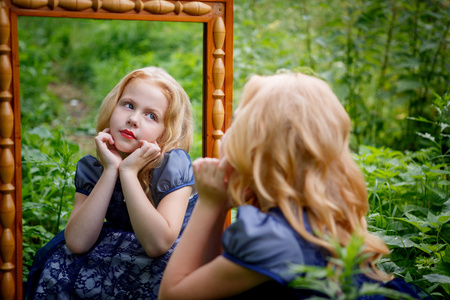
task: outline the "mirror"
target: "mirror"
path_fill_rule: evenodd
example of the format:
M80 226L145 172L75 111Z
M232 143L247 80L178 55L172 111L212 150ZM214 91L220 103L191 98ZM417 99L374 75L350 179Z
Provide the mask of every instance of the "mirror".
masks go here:
M77 161L87 155L95 155L95 123L97 111L103 99L122 77L131 70L148 66L158 66L164 68L184 87L190 98L194 113L194 144L190 152L192 161L202 156L202 63L203 33L201 23L78 19L18 16L18 36L20 77L22 164L22 210L23 280L26 281L36 252L65 227L73 207L75 191L73 180Z
M20 92L18 18L24 16L90 19L155 21L203 23L203 42L202 135L202 156L217 157L222 135L231 123L232 105L232 88L233 0L182 1L149 0L151 1L131 0L0 0L0 151L0 272L0 297L4 299L22 299L22 181ZM198 30L199 26L193 26L193 30Z

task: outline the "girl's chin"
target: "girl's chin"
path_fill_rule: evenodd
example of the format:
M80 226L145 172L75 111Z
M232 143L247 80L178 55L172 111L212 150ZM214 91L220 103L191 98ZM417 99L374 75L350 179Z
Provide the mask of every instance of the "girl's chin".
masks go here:
M137 149L131 149L133 150L127 149L117 149L117 150L122 158L124 158L128 156Z

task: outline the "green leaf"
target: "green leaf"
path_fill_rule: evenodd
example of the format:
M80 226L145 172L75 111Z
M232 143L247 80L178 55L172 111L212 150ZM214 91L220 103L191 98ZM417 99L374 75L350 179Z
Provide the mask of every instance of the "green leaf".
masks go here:
M399 80L397 83L397 92L401 93L402 92L409 91L413 91L418 89L422 87L422 83L418 80L414 79L402 79L404 80Z
M443 275L439 274L430 274L422 276L430 282L432 282L443 283L450 284L450 277L448 276Z
M37 135L39 138L44 139L54 139L54 137L50 131L50 130L43 126L38 126L28 131L29 134Z
M447 222L443 224L442 227L440 234L440 237L449 244L450 244L450 222Z
M450 174L450 170L432 169L434 170L430 170L433 172L437 174L444 175L446 175Z
M436 187L432 187L431 189L428 185L426 187L437 195L442 199L445 199L448 195L448 193L444 190L440 188Z
M439 124L441 128L441 130L439 131L443 132L446 128L450 127L450 125L442 122L440 123Z
M442 248L446 246L446 244L429 244L421 243L421 244L416 247L416 248L421 250L429 254L432 254L437 252L441 250Z
M412 241L411 241L409 237L406 238L401 236L387 236L385 235L381 237L385 243L390 246L395 246L403 248L417 247L418 245Z
M441 214L438 216L438 221L439 223L443 223L447 222L450 218L450 212L446 212Z
M435 137L431 136L430 133L424 133L416 132L416 134L435 143L436 141L435 142Z
M381 295L394 299L416 299L416 298L402 292L382 287L378 284L364 282L359 291L359 296L377 295Z
M418 178L422 178L425 174L422 169L421 166L413 165L408 165L407 168L407 172L405 172L399 175L403 178L409 177Z
M442 258L443 261L447 263L450 263L450 246L447 246L444 252L444 254Z
M413 282L413 279L409 271L408 270L407 274L406 274L404 279L406 283L407 282L408 283Z
M407 119L415 121L428 123L433 124L434 124L436 123L425 118L420 116L421 117L408 117Z
M424 41L420 48L420 52L428 51L429 50L433 50L437 48L438 44L438 42L432 41L434 42L428 41Z
M448 198L447 201L445 201L443 205L443 209L448 210L446 211L450 211L450 198Z

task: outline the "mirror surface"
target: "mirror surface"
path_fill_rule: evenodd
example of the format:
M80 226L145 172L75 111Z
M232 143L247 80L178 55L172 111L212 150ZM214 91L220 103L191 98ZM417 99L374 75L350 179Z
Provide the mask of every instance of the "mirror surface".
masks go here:
M102 100L124 75L135 69L152 65L164 68L182 85L190 97L194 111L195 131L194 146L190 153L192 160L202 155L202 75L203 31L200 23L73 19L18 16L21 102L23 227L23 273L25 282L35 253L56 233L63 229L72 209L74 190L73 177L77 160L87 154L95 155L94 137L96 114Z

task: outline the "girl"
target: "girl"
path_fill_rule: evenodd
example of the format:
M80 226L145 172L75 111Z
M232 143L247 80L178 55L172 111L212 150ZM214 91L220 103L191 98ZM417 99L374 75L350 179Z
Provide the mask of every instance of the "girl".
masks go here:
M416 297L415 292L402 281L394 279L378 270L374 265L374 260L389 252L385 244L367 231L365 216L368 211L368 203L364 179L349 151L350 120L342 105L326 83L316 78L301 74L281 74L267 77L253 76L244 89L243 98L235 113L233 124L224 137L220 160L204 158L193 163L199 200L190 221L164 273L159 296L161 300L172 299L214 299L225 298L244 299L303 299L311 296L311 291L296 289L286 286L298 275L291 271L292 264L326 266L328 256L335 256L334 248L324 236L336 239L345 246L351 235L357 233L364 239L366 259L363 266L368 272L355 278L355 284L360 285L366 281L377 282L388 287L407 292ZM237 220L222 233L222 226L228 209L238 205ZM224 253L220 254L220 238Z
M185 91L170 75L160 68L149 67L136 70L125 76L105 98L100 108L97 121L97 135L95 139L98 158L88 155L78 162L75 177L76 192L74 206L65 230L37 253L28 283L29 298L42 299L67 298L126 299L156 299L163 270L190 216L196 197L192 188L194 181L190 158L188 154L193 138L190 101Z

